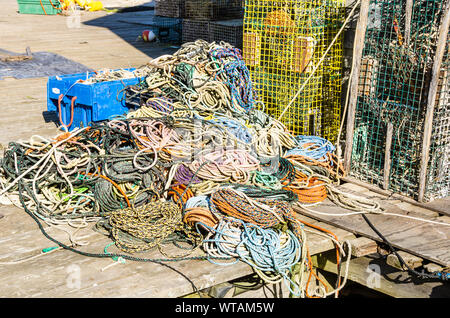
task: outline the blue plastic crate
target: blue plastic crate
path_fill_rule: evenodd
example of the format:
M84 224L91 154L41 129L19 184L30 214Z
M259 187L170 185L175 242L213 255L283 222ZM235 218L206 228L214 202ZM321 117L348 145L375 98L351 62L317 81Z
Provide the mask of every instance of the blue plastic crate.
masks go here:
M84 73L49 77L47 84L47 111L52 112L56 111L59 117L60 124L67 127L70 132L74 129L88 126L92 122L97 122L111 118L112 116L124 114L131 109L125 103L124 89L128 86L137 84L144 78L135 78L89 84L84 84L76 81L84 80L88 77L92 77L94 73ZM134 68L129 68L128 71L134 71Z

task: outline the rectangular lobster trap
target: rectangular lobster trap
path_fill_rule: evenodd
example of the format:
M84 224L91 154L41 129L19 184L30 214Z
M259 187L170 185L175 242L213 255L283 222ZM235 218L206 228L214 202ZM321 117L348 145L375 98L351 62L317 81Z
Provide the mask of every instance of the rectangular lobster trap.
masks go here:
M182 24L182 43L190 42L194 42L199 39L201 39L210 42L215 42L219 43L223 41L232 45L235 47L242 49L243 25L242 19L238 19L215 21L208 21L188 19L183 19Z
M319 62L341 27L345 16L344 8L345 0L246 0L244 16L243 57L250 71L259 97L264 103L266 112L282 121L293 134L322 136L333 142L336 140L340 121L343 50L343 36L339 38L331 48L321 64ZM300 94L294 99L296 94L308 78L309 79ZM284 112L285 107L293 100L288 110Z
M243 18L243 0L185 0L184 7L184 17L188 19L207 21L222 20Z
M181 30L182 38L182 43L193 42L200 39L210 42L210 25L209 21L201 21L189 19L182 19L182 32Z
M182 19L178 18L167 17L154 15L152 15L146 20L146 25L148 25L149 29L153 31L161 43L180 43L182 36Z
M220 42L223 41L230 44L235 47L242 49L243 41L243 23L242 19L231 19L233 20L216 21L212 21L209 23L210 41Z
M156 17L157 16L166 17L179 18L183 18L184 16L184 7L185 1L183 0L155 0L155 4L154 9Z
M354 108L349 104L349 118L353 118L347 124L346 165L351 177L412 198L421 201L427 201L448 196L450 187L450 122L449 79L450 68L449 47L449 0L371 0L368 9L368 15L360 61L359 74L355 88L356 95Z

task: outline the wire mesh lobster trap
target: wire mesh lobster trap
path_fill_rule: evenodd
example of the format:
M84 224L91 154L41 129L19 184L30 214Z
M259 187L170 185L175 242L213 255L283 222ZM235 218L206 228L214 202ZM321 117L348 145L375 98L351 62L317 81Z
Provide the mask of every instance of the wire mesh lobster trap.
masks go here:
M218 20L222 20L242 18L243 14L243 0L185 0L184 7L184 14L185 18L196 20L211 21Z
M360 66L355 113L353 140L351 152L350 174L355 178L422 201L449 196L450 180L449 162L450 146L450 129L448 26L449 0L371 0L369 8L369 13Z
M147 24L149 28L155 33L160 42L165 43L177 43L181 42L182 32L182 19L169 17L158 16L154 15L150 15L147 20Z
M200 21L189 19L183 19L182 24L182 43L193 42L199 39L205 40L206 41L210 41L210 30L209 21Z
M185 1L183 0L155 0L155 5L154 9L156 17L157 16L167 17L178 18L183 18L184 16L184 7Z
M268 113L278 118L305 81L310 78L307 84L280 120L295 134L310 135L318 135L333 141L337 138L340 119L341 75L343 55L342 36L332 47L322 64L313 71L342 24L344 16L344 0L245 0L243 51L244 58L249 68L259 96L264 103Z
M210 37L210 41L220 42L223 41L230 44L235 47L242 49L243 29L243 23L242 19L230 19L232 20L216 21L211 21L209 24Z

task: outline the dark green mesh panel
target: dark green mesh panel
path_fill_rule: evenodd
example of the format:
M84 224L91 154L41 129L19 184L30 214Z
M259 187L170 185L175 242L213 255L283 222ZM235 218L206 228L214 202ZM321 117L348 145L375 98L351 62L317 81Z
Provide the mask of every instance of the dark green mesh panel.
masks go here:
M393 127L392 145L390 152L391 162L388 189L417 199L420 163L422 150L424 120L432 68L434 60L440 22L443 15L444 0L414 0L413 5L409 45L405 40L405 12L406 0L371 0L369 18L362 58L355 121L355 131L352 155L351 174L359 179L379 186L383 186L383 178L385 159L386 131L388 123L392 123ZM432 144L430 156L432 162L429 171L427 198L445 196L448 192L448 159L443 160L443 144L447 147L447 157L449 141L448 133L449 121L448 95L440 88L441 100L447 98L447 102L437 105L434 123ZM446 165L447 175L437 184L432 176L438 166ZM441 190L447 186L446 192ZM448 60L445 66L448 70Z

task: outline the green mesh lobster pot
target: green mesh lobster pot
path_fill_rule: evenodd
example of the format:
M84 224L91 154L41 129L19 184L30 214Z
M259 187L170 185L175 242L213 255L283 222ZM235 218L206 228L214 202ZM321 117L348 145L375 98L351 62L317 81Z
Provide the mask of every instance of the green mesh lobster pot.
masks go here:
M369 8L369 14L359 72L358 92L355 113L354 131L350 167L350 175L355 178L413 198L420 201L427 201L448 196L450 187L449 155L450 146L449 57L449 36L448 32L449 0L414 0L411 7L406 5L407 0L371 0Z

